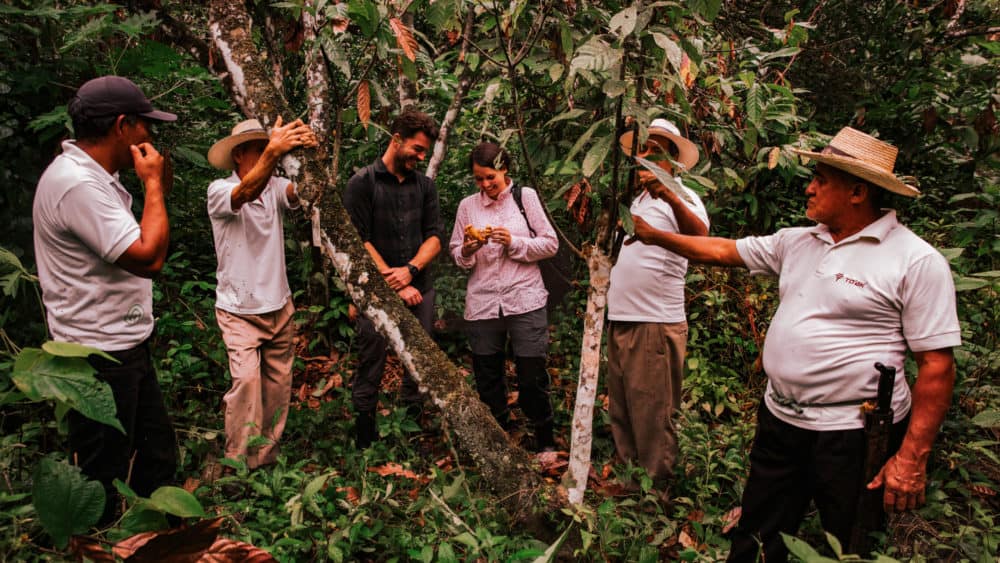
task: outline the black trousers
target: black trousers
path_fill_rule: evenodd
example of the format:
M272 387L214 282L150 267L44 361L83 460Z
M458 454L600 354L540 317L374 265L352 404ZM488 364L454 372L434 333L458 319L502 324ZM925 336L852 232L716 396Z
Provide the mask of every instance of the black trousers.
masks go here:
M116 364L103 358L92 356L89 361L97 371L96 378L107 383L112 389L118 418L126 433L92 420L72 410L68 415L71 461L75 459L85 475L102 483L108 495L105 512L106 517L111 514L115 492L112 482L116 477L126 483L132 465L130 486L139 495L147 497L157 488L172 481L177 467L178 454L175 433L154 371L148 341L132 349L107 353L122 363Z
M780 536L780 532L795 535L812 501L819 512L823 528L836 537L846 547L854 524L857 502L866 484L863 478L866 444L864 430L822 431L806 430L783 422L773 415L762 400L758 412L758 425L750 455L750 473L742 499L742 515L733 536L728 562L756 562L761 552L766 563L787 562L788 552ZM892 426L889 454L898 450L909 422L909 416Z
M387 355L387 340L376 330L372 321L359 313L356 326L358 348L358 366L351 384L352 392L352 401L356 412L367 412L375 410ZM427 333L432 335L436 292L433 288L422 294L423 299L421 303L413 307L409 307ZM403 402L409 404L420 404L422 400L417 384L408 371L404 371L401 393Z

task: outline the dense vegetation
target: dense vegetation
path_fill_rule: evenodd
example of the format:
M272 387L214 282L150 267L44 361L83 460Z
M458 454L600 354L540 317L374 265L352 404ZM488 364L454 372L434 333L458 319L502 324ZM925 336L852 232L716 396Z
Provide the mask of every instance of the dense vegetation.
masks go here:
M739 504L755 410L763 382L757 358L776 299L775 282L732 271L693 267L687 284L690 327L679 473L668 508L646 493L625 493L615 481L642 471L615 463L605 410L596 411L592 483L583 508L548 515L548 530L520 529L434 418L422 432L395 405L396 376L387 378L380 429L384 440L365 453L354 449L347 382L353 373L352 331L342 286L310 245L310 223L298 215L285 222L289 275L298 307L299 338L293 404L278 466L215 480L223 436L221 398L229 384L224 350L214 318L214 258L203 190L217 175L203 155L241 117L204 46L208 37L204 6L189 2L6 1L0 8L0 179L2 306L0 313L0 559L69 557L69 534L88 534L110 543L163 523L165 513L194 520L220 515L222 535L258 545L281 560L527 560L541 556L562 537L562 557L587 560L719 560L728 552L727 529ZM401 2L249 2L260 29L261 52L273 63L296 111L306 112L305 60L321 52L331 75L330 99L336 108L338 190L354 170L380 155L386 141L383 127L399 105L399 82L420 107L441 119L458 95L458 113L437 178L446 220L472 188L466 168L468 151L482 137L495 138L513 150L519 178L539 187L560 227L576 246L601 240L599 230L628 198L627 165L615 150L620 118L670 117L701 146L703 159L685 180L708 204L714 235L736 237L804 223L802 190L809 172L786 148L817 145L845 124L875 133L902 148L896 169L918 179L923 198L891 201L905 223L949 257L956 277L963 334L954 402L932 458L927 507L895 521L880 550L900 560L996 561L1000 504L1000 405L998 336L1000 275L1000 128L997 123L1000 7L994 0L929 2L771 1L626 2L420 0ZM67 399L42 401L14 385L19 362L48 339L34 274L30 212L35 183L69 132L65 104L77 86L90 77L111 73L130 77L182 120L157 129L157 146L169 148L177 168L170 201L171 248L167 266L155 282L155 360L179 437L183 463L178 479L192 495L130 500L130 515L108 530L89 531L81 506L41 507L31 493L54 474L71 484L82 506L89 488L66 464L63 416ZM587 268L578 263L579 289L553 319L551 357L560 446L567 450L580 351ZM454 362L470 364L460 327L465 277L444 258L437 263L439 329L434 338ZM564 468L565 456L541 459L539 471L555 483ZM303 13L318 13L326 23L314 39L303 35ZM813 517L801 537L821 550L827 545ZM398 15L413 31L410 44L389 21ZM39 513L64 510L59 527Z

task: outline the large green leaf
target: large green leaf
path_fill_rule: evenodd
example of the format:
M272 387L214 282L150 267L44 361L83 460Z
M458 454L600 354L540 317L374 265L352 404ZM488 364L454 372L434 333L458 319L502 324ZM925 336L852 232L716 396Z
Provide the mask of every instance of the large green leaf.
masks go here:
M85 359L77 357L58 357L37 348L24 348L15 361L11 379L22 393L32 401L52 400L70 407L91 419L116 428L124 434L125 430L118 421L116 407L110 386L94 377L95 370Z
M98 349L80 344L68 342L54 341L47 341L41 345L43 350L54 356L72 358L86 358L92 355L97 355L116 363L120 363L119 361L108 354Z
M659 167L657 164L641 157L635 157L636 161L649 171L653 172L659 182L663 184L677 195L689 203L693 203L691 196L687 193L673 175Z
M974 425L987 428L996 428L1000 427L1000 410L994 409L988 409L977 414L971 421Z
M181 488L172 486L163 486L155 490L151 495L150 499L152 507L159 509L167 513L182 517L205 517L206 513L200 503L192 494Z
M606 159L615 136L605 136L598 139L593 145L584 158L582 171L584 176L590 177L595 173L598 168Z
M44 529L51 536L56 547L64 549L70 536L84 533L99 520L105 505L105 490L99 482L87 480L78 468L45 456L40 461L33 475L32 502Z

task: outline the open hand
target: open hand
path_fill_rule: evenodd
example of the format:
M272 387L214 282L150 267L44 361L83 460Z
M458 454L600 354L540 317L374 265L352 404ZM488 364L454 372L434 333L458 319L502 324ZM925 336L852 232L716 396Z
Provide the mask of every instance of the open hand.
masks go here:
M633 235L624 242L625 245L630 245L636 242L641 242L645 244L653 244L652 239L659 231L651 226L641 217L637 215L633 215L632 217L634 229Z
M870 491L884 485L883 504L886 512L901 512L921 507L926 501L926 462L904 459L898 453L889 459L872 481L866 486Z
M409 285L412 281L412 276L408 268L404 266L402 267L389 268L381 272L386 281L393 290L399 291Z
M300 146L311 147L317 146L318 142L314 133L309 126L299 119L285 125L280 115L276 120L271 132L268 144L280 155L284 155L293 149Z
M408 285L396 291L406 305L412 307L422 303L422 295L418 289Z

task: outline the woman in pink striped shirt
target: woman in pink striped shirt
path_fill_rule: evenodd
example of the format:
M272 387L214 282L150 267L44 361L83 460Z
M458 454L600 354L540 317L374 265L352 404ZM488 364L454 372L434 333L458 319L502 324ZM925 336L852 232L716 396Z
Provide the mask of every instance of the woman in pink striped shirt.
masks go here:
M478 144L470 155L470 168L479 191L463 199L459 206L450 243L450 252L457 264L470 272L464 316L473 357L473 369L479 396L506 430L510 424L505 377L506 350L508 337L513 348L519 392L518 404L534 426L536 451L551 451L554 447L552 410L548 395L549 379L546 369L548 330L546 307L547 294L537 262L554 255L558 248L558 239L546 216L536 192L531 188L517 188L508 174L511 162L510 155L495 143ZM524 213L512 193L518 189Z

